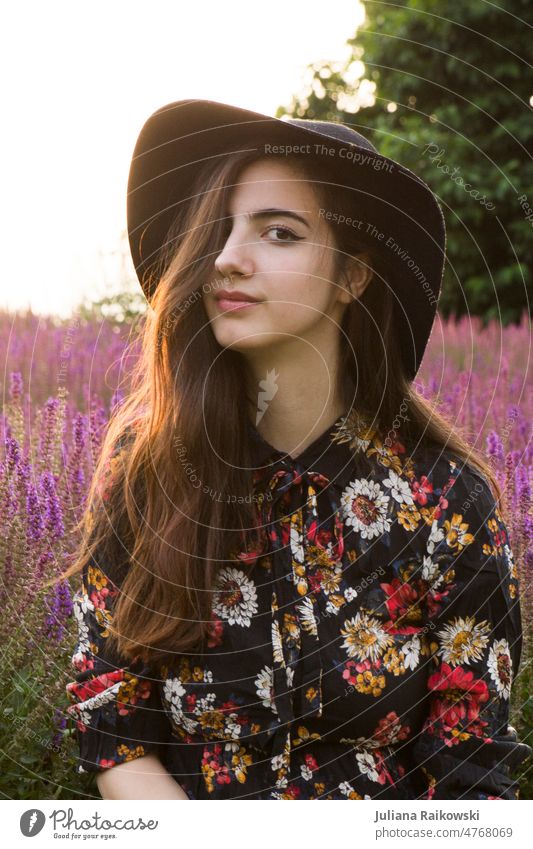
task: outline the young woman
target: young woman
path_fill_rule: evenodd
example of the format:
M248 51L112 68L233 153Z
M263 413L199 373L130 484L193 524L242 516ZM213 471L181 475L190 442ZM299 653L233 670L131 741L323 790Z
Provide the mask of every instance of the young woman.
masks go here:
M131 393L110 422L88 500L84 540L69 574L83 573L76 603L80 634L69 691L80 750L78 771L95 771L104 798L265 799L512 799L519 794L511 772L529 753L508 724L511 683L520 661L521 629L516 568L500 506L500 491L489 466L413 387L435 317L444 261L443 215L429 188L406 168L382 156L358 132L337 123L276 119L210 101L179 101L153 113L139 136L129 176L128 224L133 260L150 305Z

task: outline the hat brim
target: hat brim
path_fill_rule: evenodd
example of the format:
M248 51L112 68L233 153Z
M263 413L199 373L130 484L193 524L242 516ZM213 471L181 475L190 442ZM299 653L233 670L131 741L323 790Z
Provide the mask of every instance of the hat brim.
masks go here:
M181 204L191 196L192 185L206 163L234 151L255 150L268 157L268 146L309 144L312 156L323 159L328 178L354 191L354 217L367 221L368 233L384 251L394 269L394 288L397 295L396 315L399 323L403 357L407 373L412 379L418 370L433 324L441 288L445 254L445 226L442 211L433 193L424 181L404 166L372 149L333 135L324 135L328 125L322 121L320 132L292 121L283 120L227 104L206 100L182 100L167 105L154 112L143 125L134 149L128 178L127 215L128 238L135 268L146 298L150 300L158 281L155 272L160 270L159 261L169 228Z

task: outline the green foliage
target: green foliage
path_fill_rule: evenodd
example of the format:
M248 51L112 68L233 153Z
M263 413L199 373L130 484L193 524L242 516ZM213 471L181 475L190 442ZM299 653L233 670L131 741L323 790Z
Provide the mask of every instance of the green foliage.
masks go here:
M485 321L493 317L518 322L531 297L531 271L533 263L533 215L528 222L527 204L533 208L533 162L530 154L533 144L533 127L529 102L533 89L526 58L529 54L533 8L529 0L512 0L500 5L473 0L454 5L442 0L398 0L394 2L365 2L366 18L362 28L348 41L353 53L343 66L321 62L309 67L309 83L303 94L293 99L288 109L279 109L276 114L341 121L366 134L381 152L410 168L430 185L442 204L447 226L447 265L440 308L443 315L477 314ZM364 94L374 85L375 104L354 110L354 102L364 103ZM354 62L364 61L364 76L353 80Z
M122 291L114 295L104 297L95 301L85 300L74 310L80 321L91 323L95 321L100 322L105 319L114 326L135 325L138 320L143 317L146 311L147 303L145 297L138 286L139 291Z

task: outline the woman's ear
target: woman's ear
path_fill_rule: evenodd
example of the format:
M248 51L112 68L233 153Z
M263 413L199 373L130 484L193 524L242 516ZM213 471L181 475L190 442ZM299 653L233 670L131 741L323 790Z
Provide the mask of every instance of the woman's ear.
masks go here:
M339 299L344 303L350 303L354 298L359 299L372 279L373 275L373 271L370 254L366 252L360 252L356 256L347 258L346 265L342 273L343 284L339 288Z

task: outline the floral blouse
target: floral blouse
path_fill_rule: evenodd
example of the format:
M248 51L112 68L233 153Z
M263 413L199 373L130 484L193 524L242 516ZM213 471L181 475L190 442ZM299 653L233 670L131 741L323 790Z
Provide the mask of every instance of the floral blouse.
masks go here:
M217 572L210 639L205 653L179 655L172 669L164 666L159 676L141 660L125 663L105 649L118 588L112 577L112 564L92 558L74 600L80 636L72 661L75 674L67 689L79 747L78 772L104 770L154 751L190 799L515 799L519 789L509 773L530 754L508 724L511 683L520 663L521 633L517 572L505 526L486 479L451 453L423 444L408 452L406 442L386 440L351 409L295 459L271 447L250 423L256 503L264 530L261 550L236 551Z

